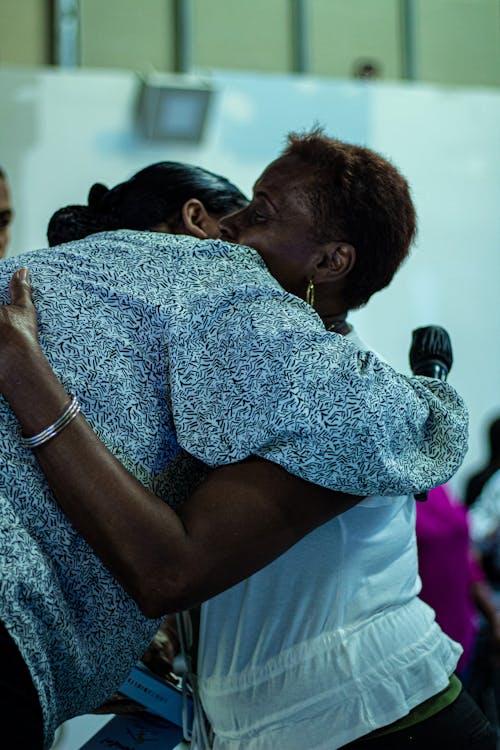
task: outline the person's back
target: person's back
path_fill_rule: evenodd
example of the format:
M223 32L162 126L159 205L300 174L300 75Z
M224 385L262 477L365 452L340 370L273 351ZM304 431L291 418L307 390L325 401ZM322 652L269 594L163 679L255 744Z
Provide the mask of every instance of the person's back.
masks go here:
M221 462L249 455L255 437L250 428L233 438L231 450L224 442L224 429L230 431L234 418L212 420L217 408L202 389L210 386L211 358L201 361L190 356L192 342L199 336L204 351L211 324L221 331L216 314L202 317L201 332L196 329L200 308L216 310L220 298L226 299L222 317L238 282L229 272L234 266L234 249L216 241L203 243L189 237L142 232L124 231L94 235L78 242L34 251L6 261L2 267L4 299L11 274L21 263L29 264L38 312L40 342L69 393L76 393L87 420L110 450L148 489L175 506L185 500L209 469L182 449L177 438L173 412L178 412L177 427L207 461ZM20 649L38 691L44 715L46 737L50 738L57 725L71 716L97 707L115 690L156 633L160 620L146 618L60 510L32 453L21 444L15 420L5 401L0 401L0 419L5 426L0 437L1 578L0 619ZM253 250L241 249L237 280L251 295L252 286L270 285L269 295L274 298L279 288L260 263L260 277ZM210 422L197 429L199 411L205 404ZM191 303L186 302L185 289L189 283ZM200 394L200 404L194 405L193 391Z
M157 257L161 245L151 242L152 235L131 233L103 240L100 234L95 239L36 252L4 262L4 283L24 259L28 259L37 294L41 342L69 392L77 393L87 418L101 438L141 481L159 496L182 498L190 488L177 485L174 479L194 477L194 472L165 474L165 466L182 456L171 422L167 393L165 350L166 315L154 292L159 269L167 266ZM40 692L45 716L50 718L47 734L59 723L76 712L92 710L112 693L155 633L158 621L148 620L94 554L56 504L49 487L30 450L21 446L12 414L3 400L0 409L3 428L0 436L2 543L0 617L18 644Z
M11 274L23 263L29 264L39 319L39 337L53 367L69 393L76 393L87 420L114 455L151 491L176 506L187 498L209 469L179 447L171 407L182 414L178 421L188 440L196 442L197 412L192 395L198 379L201 402L203 385L209 384L210 361L190 360L190 343L197 336L193 308L216 308L219 297L230 295L236 282L227 272L233 265L234 249L188 237L142 232L125 231L93 235L81 241L27 253L5 261L2 266L4 299ZM160 620L146 618L60 510L30 449L22 446L12 413L4 400L0 401L0 415L3 427L0 438L1 578L0 619L20 649L38 691L44 714L46 736L50 738L57 725L70 716L96 708L115 690L156 633ZM216 424L200 429L199 449L207 459L229 454ZM246 289L257 283L254 252L242 248L240 273ZM249 452L245 439L253 440L250 430L233 441L235 460ZM172 378L171 359L184 360L177 368L178 379ZM183 294L188 283L191 291L192 308ZM270 278L264 268L260 269L266 283ZM200 338L210 335L205 325ZM271 296L278 286L271 280ZM250 259L245 271L245 255Z

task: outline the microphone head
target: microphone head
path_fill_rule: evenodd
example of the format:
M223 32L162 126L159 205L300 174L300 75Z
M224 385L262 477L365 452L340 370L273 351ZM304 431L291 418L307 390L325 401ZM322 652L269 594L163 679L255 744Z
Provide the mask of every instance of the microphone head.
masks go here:
M446 374L450 371L453 361L453 357L450 337L445 329L439 326L428 326L420 328L414 330L412 334L412 342L409 354L410 365L414 374L419 375L426 375L431 373L434 367L444 368Z

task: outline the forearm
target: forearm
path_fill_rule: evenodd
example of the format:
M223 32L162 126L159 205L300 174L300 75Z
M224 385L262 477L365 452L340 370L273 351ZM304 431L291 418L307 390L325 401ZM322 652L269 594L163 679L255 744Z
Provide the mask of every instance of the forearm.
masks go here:
M157 616L167 612L190 607L228 588L272 561L315 527L353 505L358 499L329 491L297 479L275 465L259 460L217 468L198 488L180 510L179 515L135 480L98 440L82 417L78 417L62 434L36 451L37 457L60 505L97 554L149 616Z
M270 562L318 525L353 505L359 499L326 490L293 477L277 466L262 460L253 460L216 469L182 507L179 515L140 484L101 443L83 417L79 415L58 436L36 449L35 454L60 506L105 564L149 616L159 616L166 612L189 607L226 589ZM23 353L23 377L18 378L15 366L1 384L25 435L35 434L57 418L68 404L69 396L55 376L41 351L33 347Z
M187 550L188 540L179 517L162 501L147 491L112 455L98 439L83 416L79 415L58 436L36 449L35 455L59 504L98 555L140 605L147 608L147 602L142 601L143 593L161 571L168 568L168 556L176 554L180 567L183 562L181 553ZM24 435L32 435L54 422L68 404L69 396L54 374L40 349L32 347L23 350L23 369L11 367L1 383L2 390L17 418ZM164 586L175 580L170 569L164 580ZM16 362L16 356L11 355L11 363Z

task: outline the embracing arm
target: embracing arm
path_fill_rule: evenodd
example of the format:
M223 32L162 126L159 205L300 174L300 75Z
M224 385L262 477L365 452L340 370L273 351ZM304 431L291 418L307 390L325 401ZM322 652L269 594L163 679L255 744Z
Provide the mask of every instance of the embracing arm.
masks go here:
M211 243L211 252L187 257L177 266L169 288L166 335L169 357L169 381L172 412L179 444L188 452L211 466L238 461L254 453L307 480L333 489L365 495L404 495L422 492L447 481L458 470L467 449L468 414L464 402L449 383L426 377L405 377L372 353L341 336L325 331L319 317L303 301L284 291L261 267L250 249L224 251L224 244ZM196 284L193 280L193 262L196 266Z
M58 436L36 449L36 456L61 507L105 564L148 616L157 617L169 611L188 608L228 588L270 562L319 525L354 505L360 498L330 491L292 476L273 463L255 458L215 469L177 513L145 488L121 465L100 441L80 413ZM50 367L37 341L36 315L31 302L28 282L15 276L11 284L12 305L0 307L0 389L9 402L25 435L33 435L55 421L68 405L69 397Z

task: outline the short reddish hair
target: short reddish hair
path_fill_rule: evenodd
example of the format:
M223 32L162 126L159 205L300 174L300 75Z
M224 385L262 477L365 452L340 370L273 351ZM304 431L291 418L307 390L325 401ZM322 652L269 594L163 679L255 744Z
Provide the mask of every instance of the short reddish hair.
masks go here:
M416 214L407 181L391 163L372 150L327 137L320 128L305 134L290 133L283 156L293 156L303 161L311 171L311 180L303 195L316 221L316 238L320 241L336 240L349 242L356 248L356 263L347 278L345 293L349 309L359 307L366 303L371 295L388 285L402 262L408 254L416 232Z

